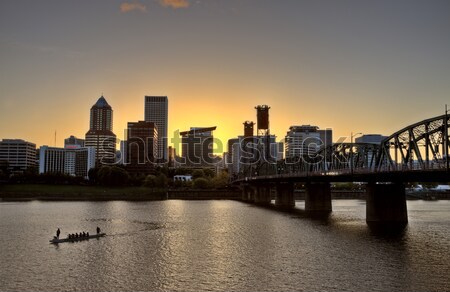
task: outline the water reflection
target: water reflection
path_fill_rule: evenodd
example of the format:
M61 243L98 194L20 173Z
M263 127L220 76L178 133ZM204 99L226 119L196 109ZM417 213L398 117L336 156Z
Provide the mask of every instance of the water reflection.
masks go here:
M172 290L182 291L215 290L275 291L282 290L349 290L446 290L449 285L450 217L450 203L430 204L419 202L408 202L410 223L402 232L393 234L382 230L374 231L365 224L365 202L353 200L333 201L333 212L324 216L311 217L302 210L304 202L297 202L297 209L290 211L280 211L273 208L263 208L232 201L182 201L173 200L157 202L39 202L12 204L0 204L0 233L8 235L0 237L0 287L7 290L56 290L60 291L91 290L99 291ZM63 234L83 230L94 230L98 224L109 235L101 239L54 246L47 243L58 226L62 228ZM15 241L9 239L16 234Z

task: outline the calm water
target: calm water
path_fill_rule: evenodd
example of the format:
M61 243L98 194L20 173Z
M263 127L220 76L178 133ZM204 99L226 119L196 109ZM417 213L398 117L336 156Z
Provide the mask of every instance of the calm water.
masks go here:
M314 290L383 291L392 290L439 291L450 290L450 201L425 202L408 201L409 224L403 235L393 236L375 234L368 229L365 222L365 202L356 200L333 201L334 212L328 220L316 220L305 218L301 212L286 213L257 207L234 201L184 201L173 200L156 202L46 202L0 203L0 290L112 291L167 290L243 290L247 291L276 290ZM94 232L96 226L100 226L109 236L96 240L52 245L48 242L58 226L64 237L69 232L87 231ZM297 202L297 207L302 208L303 202Z

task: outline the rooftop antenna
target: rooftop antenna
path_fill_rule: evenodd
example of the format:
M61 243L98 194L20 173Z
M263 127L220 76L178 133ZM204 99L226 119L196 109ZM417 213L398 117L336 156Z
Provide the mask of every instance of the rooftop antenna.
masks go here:
M54 142L54 147L56 147L56 131L55 129Z

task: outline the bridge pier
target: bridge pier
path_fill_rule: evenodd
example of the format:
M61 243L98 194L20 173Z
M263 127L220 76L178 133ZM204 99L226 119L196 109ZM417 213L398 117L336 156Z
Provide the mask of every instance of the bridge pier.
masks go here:
M271 191L270 193L271 187L268 185L260 185L262 186L257 186L256 189L254 201L255 204L265 205L269 205L271 202Z
M397 226L406 225L408 221L407 212L405 188L403 183L396 183L384 184L368 183L366 186L366 222L370 225L389 225L393 227Z
M315 182L313 183L311 182L306 184L305 205L305 210L311 212L332 212L331 193L330 183L326 182Z
M255 198L255 191L253 187L249 186L244 186L242 189L242 200L246 202L254 202Z
M276 188L277 191L276 196L275 205L279 207L286 208L291 208L295 207L294 191L294 187L293 183L277 183Z

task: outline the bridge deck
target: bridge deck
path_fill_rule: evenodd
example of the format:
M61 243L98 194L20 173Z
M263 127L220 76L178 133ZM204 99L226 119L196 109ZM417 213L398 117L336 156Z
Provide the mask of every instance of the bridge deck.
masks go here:
M234 183L241 183L286 182L446 182L450 181L450 174L447 170L444 169L440 170L416 170L400 171L378 172L361 173L355 172L353 174L348 172L310 173L279 174L277 175L265 175L254 177L248 177L235 180Z

